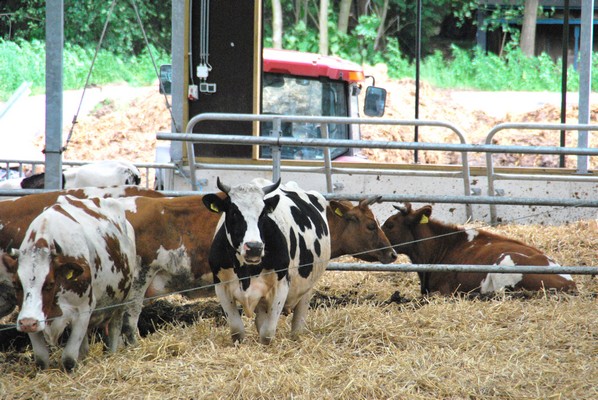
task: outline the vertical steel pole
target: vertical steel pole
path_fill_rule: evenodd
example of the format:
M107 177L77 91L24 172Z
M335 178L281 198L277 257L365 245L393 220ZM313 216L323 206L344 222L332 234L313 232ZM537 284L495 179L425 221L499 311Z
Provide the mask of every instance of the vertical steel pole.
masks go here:
M421 20L422 4L422 0L417 0L416 8L416 72L415 103L415 120L419 119L419 111L420 79L421 46ZM418 142L419 131L418 126L415 126L414 135L414 142ZM418 150L414 150L414 162L417 163L418 161Z
M566 98L567 92L567 80L569 37L569 0L564 0L564 15L563 24L562 47L562 62L561 105L561 123L566 124L566 106L567 102ZM566 147L566 131L562 130L560 134L560 147ZM561 155L559 164L561 168L565 168L565 154Z
M593 35L594 0L585 0L582 3L580 50L579 77L579 112L578 116L580 124L590 124L590 108L591 78ZM588 155L579 155L577 165L577 174L588 174ZM588 131L579 131L578 136L578 147L583 148L588 148Z
M60 189L62 185L62 139L63 105L63 47L64 33L63 0L46 0L46 108L45 125L46 129L45 144L45 188L52 189Z

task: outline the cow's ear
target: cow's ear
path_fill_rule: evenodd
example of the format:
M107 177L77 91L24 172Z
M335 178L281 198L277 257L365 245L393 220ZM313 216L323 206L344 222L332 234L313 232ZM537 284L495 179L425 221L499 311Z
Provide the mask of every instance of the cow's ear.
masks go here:
M329 205L334 214L339 217L342 218L350 220L355 219L349 212L351 211L351 208L341 202L333 200L329 201Z
M264 199L265 207L265 211L269 213L273 212L276 208L278 204L280 199L280 195L277 195Z
M17 271L18 263L17 258L8 254L4 253L2 256L2 261L3 263L6 267L7 271L11 274L15 274Z
M207 194L203 196L202 201L206 208L210 211L216 213L220 213L225 211L225 204L224 200L219 197L218 195L214 194Z
M432 207L429 205L427 205L415 211L415 216L414 221L418 221L416 222L420 224L425 224L429 223L429 218L431 215L432 211Z
M339 216L340 218L344 217L348 210L348 209L349 208L339 201L334 200L330 200L330 201L328 205L334 214Z
M81 276L84 272L84 268L80 265L76 263L72 262L66 262L68 263L61 264L58 270L59 274L69 281L73 281L77 280L79 276Z

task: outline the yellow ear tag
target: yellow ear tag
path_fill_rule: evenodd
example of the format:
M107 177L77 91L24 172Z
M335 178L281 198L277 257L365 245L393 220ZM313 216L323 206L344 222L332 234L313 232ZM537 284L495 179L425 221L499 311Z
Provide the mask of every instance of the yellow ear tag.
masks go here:
M342 217L343 215L342 211L338 208L336 208L334 212L336 213L334 214L338 214L337 215Z
M67 280L71 280L73 276L73 270L69 270L69 271L66 276Z
M427 224L429 222L429 218L425 215L423 215L420 221L420 224Z
M210 204L210 209L215 212L218 213L219 213L219 210L217 206L213 203Z

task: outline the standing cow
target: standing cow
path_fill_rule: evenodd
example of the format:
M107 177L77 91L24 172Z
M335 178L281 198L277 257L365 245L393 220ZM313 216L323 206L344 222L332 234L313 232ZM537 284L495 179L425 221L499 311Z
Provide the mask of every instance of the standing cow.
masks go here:
M55 346L67 326L71 326L71 332L62 355L62 365L66 371L72 371L76 366L78 360L86 356L89 347L88 328L108 326L108 345L111 352L116 351L121 333L125 302L143 302L143 293L135 293L131 287L137 271L137 262L134 231L125 218L124 208L114 199L88 199L82 200L69 196L64 196L34 219L27 230L16 259L6 254L2 259L14 275L17 298L20 308L17 320L17 330L28 333L32 344L37 365L43 369L49 367L49 353L48 344Z
M482 230L461 228L430 219L432 208L429 204L415 211L409 202L395 207L399 212L388 219L381 228L399 253L407 255L414 264L461 264L513 266L518 265L557 265L554 261L539 250L522 242ZM438 291L442 294L447 295L457 292L463 293L472 292L490 293L506 287L530 290L555 289L566 291L576 291L576 285L569 275L507 273L458 272L418 272L422 294Z
M209 260L216 285L216 292L228 320L233 341L242 341L245 335L243 322L236 306L237 301L242 305L247 315L251 317L255 312L255 323L262 343L267 344L273 339L279 317L283 309L293 311L292 334L298 334L303 330L312 288L324 271L330 258L330 237L326 215L326 200L318 193L292 189L277 190L281 181L263 188L255 183L242 184L231 188L218 181L218 187L228 196L224 199L209 194L204 196L204 203L208 209L216 213L223 213L211 247Z
M14 309L16 302L11 275L2 261L2 254L12 248L19 248L24 238L25 232L32 221L47 207L55 203L59 195L69 195L79 198L99 198L135 196L152 197L164 197L161 193L153 190L132 186L116 186L103 188L90 187L60 191L55 191L30 195L17 198L13 198L0 201L0 318L6 316Z

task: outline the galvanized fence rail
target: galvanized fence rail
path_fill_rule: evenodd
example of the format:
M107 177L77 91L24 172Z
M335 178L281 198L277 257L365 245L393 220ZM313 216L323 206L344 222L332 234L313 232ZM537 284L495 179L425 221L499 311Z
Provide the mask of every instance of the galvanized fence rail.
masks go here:
M517 146L486 144L481 145L467 144L461 131L452 124L440 121L375 119L255 115L247 114L212 114L199 114L189 122L186 133L157 133L157 139L187 142L190 159L190 180L192 191L162 191L168 196L197 195L195 170L199 168L236 169L267 171L273 170L273 177L280 176L280 170L298 170L331 175L335 173L349 173L400 174L400 171L365 171L354 168L338 168L327 165L323 167L286 167L281 165L280 157L273 157L273 167L224 164L199 164L195 162L193 143L264 145L271 146L275 149L284 146L334 147L448 151L461 152L463 164L461 173L431 173L437 176L461 177L464 181L464 195L458 196L416 195L382 195L382 201L400 202L404 201L445 203L482 204L496 205L500 204L581 207L598 208L598 196L594 199L528 198L497 196L493 191L487 196L473 196L469 185L470 175L467 155L470 151L487 153L487 167L492 168L491 155L498 153L555 154L598 156L598 148L565 148L553 146ZM241 135L222 135L191 133L196 123L207 119L257 121L272 121L274 127L279 126L282 121L326 124L330 123L392 125L443 127L455 132L460 140L459 144L331 139L305 139L281 137L279 131L276 137L260 137ZM486 265L412 264L340 263L329 263L328 271L382 271L405 272L445 271L517 273L598 274L598 266L522 266L510 267ZM598 125L544 124L544 129L567 130L581 129L591 131L598 131ZM44 163L36 160L0 160L0 167L18 165L18 170L22 171L23 164L39 165ZM9 190L0 189L0 196L17 196L50 191L33 189ZM137 168L177 170L176 166L166 163L136 163ZM327 193L323 195L328 199L361 200L364 194L341 194ZM533 124L519 124L515 126L504 124L495 127L491 134L502 129L543 129ZM572 177L598 183L598 177ZM503 178L491 170L489 181ZM519 179L534 180L534 176L520 174ZM71 162L63 165L81 165L89 162ZM518 179L517 174L509 176ZM151 186L146 180L146 188Z
M499 133L506 130L546 130L558 133L565 131L598 131L598 125L578 124L537 123L503 123L497 125L490 130L485 140L485 145L490 145L495 136ZM486 169L488 185L488 196L502 195L495 189L495 180L540 180L548 178L542 176L527 174L503 173L499 174L494 171L493 153L487 151L486 156ZM598 182L598 177L587 173L589 171L581 171L578 169L579 176L555 177L550 177L551 180L557 180L573 182L574 181L580 182L591 181ZM497 222L496 204L490 204L490 219L493 224ZM576 152L575 155L582 156L588 156L592 154L581 153ZM568 153L558 153L562 155Z

